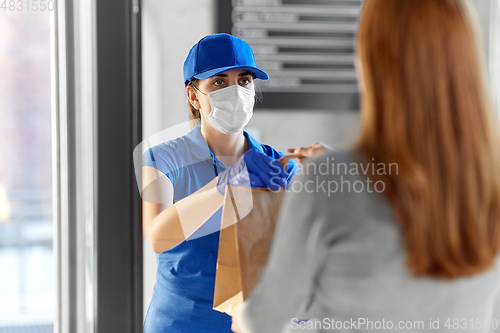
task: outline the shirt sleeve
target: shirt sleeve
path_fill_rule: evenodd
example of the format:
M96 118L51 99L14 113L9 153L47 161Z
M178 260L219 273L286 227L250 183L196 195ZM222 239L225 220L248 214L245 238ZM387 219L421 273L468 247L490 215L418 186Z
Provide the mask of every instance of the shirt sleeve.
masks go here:
M170 155L166 149L158 146L154 146L145 151L142 156L142 166L149 166L154 168L164 173L170 180L173 184L173 172L175 172L175 168L173 164L173 161Z
M268 260L258 284L252 292L235 318L237 324L241 324L246 330L242 333L274 333L282 331L298 313L305 312L302 307L309 301L314 293L315 280L324 266L328 248L327 236L325 231L327 219L318 209L317 194L312 191L286 192L281 208ZM314 178L310 176L297 174L293 183L299 182L305 185Z

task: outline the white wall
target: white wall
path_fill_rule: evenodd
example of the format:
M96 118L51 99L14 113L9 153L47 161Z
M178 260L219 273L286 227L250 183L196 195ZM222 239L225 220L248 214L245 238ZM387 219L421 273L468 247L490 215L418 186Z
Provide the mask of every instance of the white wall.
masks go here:
M473 0L478 16L480 28L482 35L482 41L485 48L485 55L487 56L489 52L489 42L488 44L490 33L490 22L491 4L493 0Z
M145 138L167 127L178 124L189 119L189 115L185 95L183 73L183 63L191 47L200 39L206 35L213 33L214 21L214 5L212 0L169 1L159 0L143 0L143 101L144 122L143 129Z
M500 3L497 1L492 1L491 4L490 16L491 18L489 42L491 43L489 52L490 56L489 63L492 74L493 88L493 93L495 105L496 110L499 121L500 119Z
M263 111L257 110L254 114L246 129L250 134L256 138L262 143L270 144L276 149L285 152L287 148L305 146L320 141L328 144L337 149L346 149L352 144L359 131L359 112L338 112L310 111L306 110L302 111L293 110L291 111Z

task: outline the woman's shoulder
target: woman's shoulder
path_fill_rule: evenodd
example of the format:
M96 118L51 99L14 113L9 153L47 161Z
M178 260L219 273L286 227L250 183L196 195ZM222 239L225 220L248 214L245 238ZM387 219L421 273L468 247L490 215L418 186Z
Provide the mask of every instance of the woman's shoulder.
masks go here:
M154 147L158 147L158 149L161 149L167 151L177 151L180 149L185 149L189 148L187 136L185 135L178 137L158 144Z
M143 154L143 166L152 166L160 170L165 169L171 170L178 168L185 163L183 161L190 151L189 145L187 144L186 135L180 137L156 144L148 148Z
M159 143L152 146L146 150L144 154L151 153L160 155L165 156L174 156L179 153L186 151L189 151L189 146L187 142L186 135L180 137Z

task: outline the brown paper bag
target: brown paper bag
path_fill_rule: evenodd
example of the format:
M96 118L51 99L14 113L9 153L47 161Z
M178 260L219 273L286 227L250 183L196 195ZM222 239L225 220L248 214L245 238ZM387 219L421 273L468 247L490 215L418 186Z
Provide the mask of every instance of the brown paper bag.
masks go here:
M222 215L219 248L216 275L213 308L218 311L233 315L234 308L245 300L258 282L267 260L273 237L275 226L284 192L283 190L276 192L264 189L230 186L226 192Z

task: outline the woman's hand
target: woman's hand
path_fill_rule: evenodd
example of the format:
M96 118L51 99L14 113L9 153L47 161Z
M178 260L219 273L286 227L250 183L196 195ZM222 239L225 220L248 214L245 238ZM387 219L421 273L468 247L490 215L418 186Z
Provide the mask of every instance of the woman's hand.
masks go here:
M321 155L329 151L336 151L336 150L325 144L321 142L317 142L312 144L308 147L292 148L287 149L288 152L294 155L299 155L297 159L299 163L303 163L305 159Z

